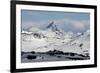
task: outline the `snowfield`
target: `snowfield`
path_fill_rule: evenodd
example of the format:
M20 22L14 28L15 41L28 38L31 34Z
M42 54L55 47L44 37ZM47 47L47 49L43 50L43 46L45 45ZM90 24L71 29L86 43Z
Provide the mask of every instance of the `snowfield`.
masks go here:
M28 31L24 30L23 30L21 34L22 40L21 38L22 44L22 51L25 52L33 52L31 51L40 52L46 52L56 50L58 50L66 53L67 52L75 53L84 55L85 57L88 53L89 56L90 44L90 34L89 30L85 31L87 32L81 33L65 32L59 28L57 28L57 27L53 22L51 23L43 30L40 29L35 27L30 28Z

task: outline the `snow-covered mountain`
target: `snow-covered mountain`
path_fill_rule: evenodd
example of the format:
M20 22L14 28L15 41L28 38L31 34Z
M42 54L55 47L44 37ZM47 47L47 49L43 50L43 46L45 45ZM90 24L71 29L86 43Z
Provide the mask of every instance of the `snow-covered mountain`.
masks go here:
M40 30L39 28L33 27L28 30L30 31L22 31L22 51L28 52L31 51L41 52L45 52L56 49L57 50L65 52L71 52L80 54L84 54L85 55L87 53L89 53L90 43L90 33L88 29L87 31L83 33L79 33L75 34L72 32L65 32L56 26L54 22L50 22L52 23L48 24L48 26L46 26L44 30Z

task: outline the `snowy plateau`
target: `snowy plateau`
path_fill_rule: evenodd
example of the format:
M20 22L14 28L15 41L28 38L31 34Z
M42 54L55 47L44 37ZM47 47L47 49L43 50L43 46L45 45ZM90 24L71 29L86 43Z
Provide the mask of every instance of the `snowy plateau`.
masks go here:
M21 35L21 46L22 44L21 51L21 59L22 63L25 62L34 62L51 61L58 61L75 60L86 60L90 59L90 54L89 56L90 52L89 53L90 49L90 30L84 31L86 32L78 33L74 33L70 31L71 32L66 32L58 27L57 26L54 22L50 22L47 26L42 29L36 27L32 27L26 30L22 30Z

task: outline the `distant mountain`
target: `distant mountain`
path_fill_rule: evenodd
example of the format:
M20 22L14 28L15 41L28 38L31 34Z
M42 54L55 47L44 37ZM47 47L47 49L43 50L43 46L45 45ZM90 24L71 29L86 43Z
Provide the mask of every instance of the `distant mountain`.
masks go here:
M60 31L54 23L53 20L50 24L49 22L49 25L45 28L50 29L53 31Z
M64 35L64 31L62 30L58 27L57 26L54 22L53 20L52 22L48 24L45 28L46 31L50 31L55 32L56 36L57 35L63 36Z

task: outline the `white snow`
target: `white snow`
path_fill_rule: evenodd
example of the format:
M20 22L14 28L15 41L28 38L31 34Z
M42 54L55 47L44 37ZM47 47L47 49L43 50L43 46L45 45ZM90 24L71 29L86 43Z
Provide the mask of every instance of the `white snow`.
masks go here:
M76 53L81 54L89 53L90 45L90 34L89 30L88 30L82 34L80 33L75 34L72 32L64 32L64 30L61 34L59 31L52 31L52 29L49 29L51 28L45 30L41 30L37 28L34 28L34 27L29 30L31 31L22 31L22 51L29 52L29 51L44 52L51 50L55 50L53 49L59 50L65 52L72 52ZM82 44L81 48L80 45L80 44ZM37 34L36 36L34 35Z

